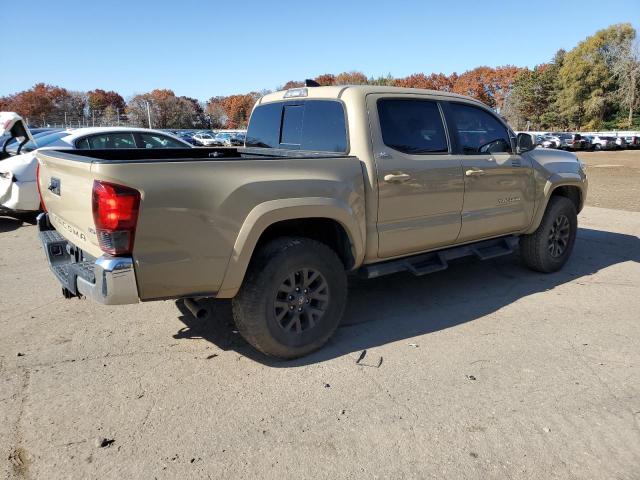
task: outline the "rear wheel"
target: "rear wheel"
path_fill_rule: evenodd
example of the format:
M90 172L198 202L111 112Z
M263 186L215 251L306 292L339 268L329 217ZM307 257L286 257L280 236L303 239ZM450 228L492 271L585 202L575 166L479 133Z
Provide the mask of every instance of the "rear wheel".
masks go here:
M536 231L529 235L520 236L520 252L523 263L528 267L534 270L547 273L559 270L566 262L570 256L574 245L577 232L577 214L573 202L565 197L555 196L550 199L540 225Z
M596 145L592 148L597 151L598 151L602 150L602 146L599 144L594 144Z
M239 294L233 300L233 315L239 332L253 347L269 356L287 359L303 356L320 348L332 335L340 322L346 302L347 292L346 274L342 263L334 251L322 243L306 238L287 237L274 240L257 252L249 267Z

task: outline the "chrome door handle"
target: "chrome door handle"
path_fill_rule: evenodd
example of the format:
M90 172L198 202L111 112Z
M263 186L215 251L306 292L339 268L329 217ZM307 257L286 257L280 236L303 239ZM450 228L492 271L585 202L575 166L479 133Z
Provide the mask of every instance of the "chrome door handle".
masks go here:
M377 157L380 159L387 159L391 158L391 154L387 153L389 152L382 151L378 153Z
M406 181L410 179L410 175L406 174L388 174L384 176L384 181L390 183L401 183Z
M469 177L480 176L484 175L487 173L483 170L478 168L471 168L473 169L466 170L465 175Z

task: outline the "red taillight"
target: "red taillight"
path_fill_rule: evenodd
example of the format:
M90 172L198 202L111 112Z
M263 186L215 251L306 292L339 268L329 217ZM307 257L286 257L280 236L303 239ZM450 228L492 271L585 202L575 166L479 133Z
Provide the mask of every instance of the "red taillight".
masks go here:
M36 171L36 181L38 194L40 202L40 205L44 212L48 212L42 195L40 184L40 164L38 161Z
M113 255L123 255L132 253L140 201L140 192L134 189L101 181L95 180L93 185L92 200L93 217L100 247L104 252Z

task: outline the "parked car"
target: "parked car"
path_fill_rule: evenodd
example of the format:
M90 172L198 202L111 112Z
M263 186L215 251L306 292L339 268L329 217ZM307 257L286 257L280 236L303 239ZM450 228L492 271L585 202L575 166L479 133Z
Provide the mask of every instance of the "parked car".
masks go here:
M219 132L215 134L214 141L213 145L224 146L230 146L232 145L231 141L234 134L231 132Z
M627 148L627 145L625 137L620 136L616 136L614 140L615 141L616 149L620 149L619 150Z
M612 150L616 148L615 138L608 136L596 135L592 137L592 142L594 150Z
M18 142L13 153L8 148L6 154L7 158L0 161L0 210L6 212L19 212L36 211L40 209L40 202L36 186L36 173L37 161L34 153L39 149L74 150L138 148L148 149L169 148L193 148L189 144L165 133L153 130L121 127L96 127L60 131L43 135L38 135L25 144L18 150Z
M245 133L239 132L232 134L229 140L229 145L234 146L243 146L245 143Z
M205 146L209 146L216 145L215 135L213 133L205 132L199 132L194 134L192 138L196 143L198 145Z
M302 356L320 348L339 326L347 298L347 272L371 278L402 271L422 275L445 269L449 261L469 255L484 259L510 253L519 241L521 261L535 271L552 272L561 269L571 254L577 231L577 216L586 201L587 181L583 166L572 152L535 149L535 137L527 133L516 134L488 107L473 99L443 92L382 86L304 87L267 94L253 109L242 156L233 149L198 148L171 152L163 159L142 150L129 150L114 163L114 151L39 151L39 186L47 212L39 216L38 225L45 252L66 297L85 296L103 304L123 304L178 297L195 316L207 316L200 300L206 297L231 298L236 328L248 342L263 353L282 359Z
M557 135L560 140L560 144L558 148L566 150L583 150L585 143L580 134L574 133L564 133Z
M193 138L195 134L196 133L192 132L176 131L175 136L188 143L191 145L201 145L198 141Z
M584 144L584 150L589 151L593 150L594 146L592 142L593 142L593 137L587 135L583 135L582 137Z
M628 148L635 149L636 149L640 148L640 136L626 136L625 139Z
M558 136L550 135L545 135L547 136L543 136L543 139L541 145L544 148L549 148L556 149L560 148L561 142L560 138Z

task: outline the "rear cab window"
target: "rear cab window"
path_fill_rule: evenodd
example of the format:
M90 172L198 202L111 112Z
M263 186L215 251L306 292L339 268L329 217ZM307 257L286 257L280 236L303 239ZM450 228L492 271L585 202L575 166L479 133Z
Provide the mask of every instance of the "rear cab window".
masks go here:
M271 148L346 153L348 148L347 130L346 126L345 113L342 103L336 100L316 100L308 99L303 100L276 102L257 106L253 111L246 136L246 147Z

